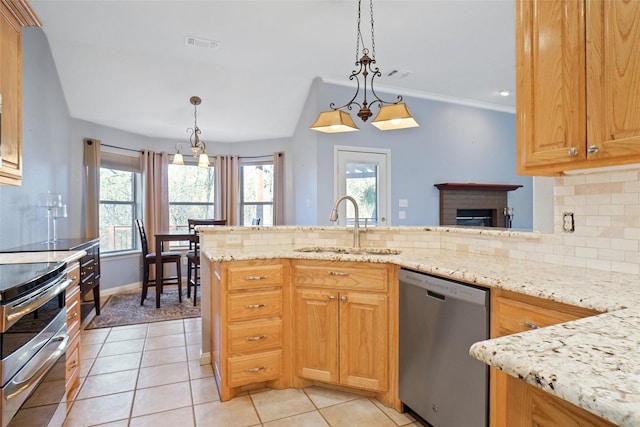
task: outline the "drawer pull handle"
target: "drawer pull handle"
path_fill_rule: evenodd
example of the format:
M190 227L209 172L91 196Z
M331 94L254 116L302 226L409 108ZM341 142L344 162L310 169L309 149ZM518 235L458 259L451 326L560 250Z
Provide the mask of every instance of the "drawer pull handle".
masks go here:
M70 320L76 318L78 316L78 312L76 311L74 312L68 316L68 320Z
M248 281L253 281L264 280L268 278L267 276L248 276L244 279Z
M538 326L535 324L531 322L525 320L524 325L531 329L538 329Z
M70 364L68 368L67 369L68 371L72 371L73 370L78 366L78 362L75 360L73 360Z
M72 276L72 281L74 281L78 280L78 276Z
M254 342L256 341L260 341L265 339L268 337L265 335L262 335L258 336L249 336L245 337L246 341Z
M247 368L243 371L248 372L258 372L266 370L268 368L265 366L259 366L261 367Z
M264 304L247 304L246 303L245 308L250 309L257 309L266 307L266 305Z
M330 270L328 274L332 276L349 276L349 273L347 272L331 271Z

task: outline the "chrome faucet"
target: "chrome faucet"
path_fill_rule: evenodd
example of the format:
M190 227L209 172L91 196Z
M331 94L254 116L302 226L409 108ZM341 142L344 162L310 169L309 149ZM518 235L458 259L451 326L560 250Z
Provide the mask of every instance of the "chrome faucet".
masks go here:
M332 210L330 216L329 220L333 222L337 221L338 217L338 213L337 209L341 201L346 200L351 201L354 206L355 216L355 220L353 229L354 235L353 245L355 249L360 249L360 239L359 232L360 234L359 219L359 209L358 205L356 201L353 197L347 195L343 195L338 198L335 202Z

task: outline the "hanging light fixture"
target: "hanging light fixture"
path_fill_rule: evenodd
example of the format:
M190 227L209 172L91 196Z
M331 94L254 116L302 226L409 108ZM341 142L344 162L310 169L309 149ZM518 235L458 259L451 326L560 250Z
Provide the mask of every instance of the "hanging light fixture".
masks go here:
M188 128L187 131L190 135L189 139L189 143L185 142L178 142L176 145L176 153L173 158L173 164L184 165L184 160L182 152L180 151L180 147L183 146L188 145L192 152L193 156L198 158L198 163L196 164L200 167L210 167L209 158L206 152L206 146L204 142L200 140L199 135L202 133L197 125L197 105L201 105L201 98L194 96L190 97L190 102L194 107L194 128Z
M369 108L377 103L380 109L372 124L381 130L399 129L419 126L411 114L406 104L402 102L402 96L397 96L397 102L388 102L379 98L374 89L374 79L382 75L378 67L371 68L376 63L375 56L374 21L372 0L369 0L371 21L371 37L372 55L369 57L369 50L365 47L360 27L361 19L361 0L358 0L357 38L356 47L356 66L360 68L351 72L349 79L355 81L357 85L356 92L350 101L339 107L335 107L334 103L330 104L331 111L321 112L310 128L321 132L332 133L355 131L360 130L352 119L350 114L342 109L352 110L354 104L360 108L357 114L365 123L373 114ZM363 99L360 104L356 99L360 91L360 79L360 75L363 82ZM370 88L373 100L367 102L368 77L371 73ZM360 58L360 42L362 42L362 55Z

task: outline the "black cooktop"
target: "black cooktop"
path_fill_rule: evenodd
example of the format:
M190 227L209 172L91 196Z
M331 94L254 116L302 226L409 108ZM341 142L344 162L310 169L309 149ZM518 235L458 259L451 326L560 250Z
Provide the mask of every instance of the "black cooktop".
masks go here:
M35 263L5 264L0 264L0 303L3 304L39 286L60 274L65 268L66 264L63 262L39 262Z
M25 252L62 251L70 251L75 250L89 242L97 241L100 238L73 238L71 239L60 239L53 242L40 242L23 245L17 247L2 249L0 249L0 252L6 253Z

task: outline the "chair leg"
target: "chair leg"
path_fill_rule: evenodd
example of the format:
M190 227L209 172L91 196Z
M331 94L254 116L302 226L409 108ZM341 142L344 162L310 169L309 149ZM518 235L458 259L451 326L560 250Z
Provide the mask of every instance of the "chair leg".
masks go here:
M144 266L143 264L143 279L141 297L141 304L139 305L143 306L144 304L144 300L146 299L148 287L149 277L149 266L145 264Z
M190 259L188 259L187 270L187 298L190 298L191 283L192 275L192 266L193 264Z
M181 264L181 260L179 259L177 263L177 268L176 266L177 274L177 281L178 289L179 301L181 304L182 300L182 289Z

